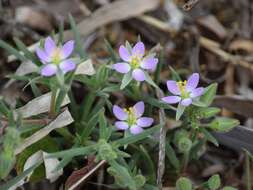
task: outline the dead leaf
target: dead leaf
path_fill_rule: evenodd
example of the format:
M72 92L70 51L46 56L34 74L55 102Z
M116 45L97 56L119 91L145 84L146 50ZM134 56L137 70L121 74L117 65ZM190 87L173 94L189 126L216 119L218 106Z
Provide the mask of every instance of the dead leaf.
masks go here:
M16 109L15 112L15 114L16 118L18 114L21 114L22 116L22 118L26 118L37 115L43 113L48 112L50 108L51 96L51 92L45 94L30 101L25 105L20 108ZM66 96L61 106L64 106L70 103L68 96Z
M236 40L231 43L229 47L230 50L233 51L243 50L249 53L253 53L253 41L240 39L241 40Z
M56 119L51 122L50 124L43 128L39 130L29 137L23 140L22 144L17 147L15 151L15 155L19 154L20 153L25 149L31 145L38 141L47 135L52 131L56 129L61 128L70 124L74 121L68 109L66 109L66 110L58 115Z
M68 178L65 184L65 186L67 189L77 182L79 180L91 170L96 164L94 161L95 161L95 157L89 157L88 160L88 162L86 166L80 169L73 172L72 173ZM80 188L80 186L78 186L75 190L81 189Z
M43 151L42 153L45 167L46 173L46 178L50 180L51 183L57 180L63 173L63 169L58 169L60 170L55 171L56 165L57 167L60 162L58 159L54 158L49 158L47 157L49 154Z
M227 36L227 32L223 25L220 23L214 15L206 15L208 16L199 17L201 18L197 19L197 23L201 26L212 32L216 35L221 39L223 39Z
M93 66L92 61L93 60L89 59L79 64L75 72L76 75L82 74L85 75L93 75L95 74L95 70Z
M16 21L20 23L24 24L34 29L40 30L41 31L45 31L49 32L53 30L52 20L50 16L44 12L29 6L21 6L17 8L16 7L15 17Z

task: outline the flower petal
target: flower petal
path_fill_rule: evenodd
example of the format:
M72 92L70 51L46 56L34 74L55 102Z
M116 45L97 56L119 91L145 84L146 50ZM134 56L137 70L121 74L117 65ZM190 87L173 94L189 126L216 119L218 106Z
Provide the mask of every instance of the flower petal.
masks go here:
M137 42L133 48L132 51L132 55L134 56L138 56L136 57L142 58L144 56L145 52L145 46L143 42Z
M144 69L145 69L149 70L154 71L157 65L158 61L158 59L154 57L145 57L142 62L140 66Z
M151 126L154 121L154 119L149 117L142 117L137 120L137 125L141 127L147 127Z
M74 49L74 42L75 41L71 40L67 42L63 45L63 46L61 50L62 52L62 57L60 58L65 59L71 55Z
M119 49L119 54L122 60L126 61L126 62L130 61L130 58L131 56L129 52L125 46L121 45Z
M141 133L143 130L140 126L134 125L130 127L130 132L135 135Z
M162 100L167 103L169 104L173 104L178 103L181 99L181 97L177 96L166 96L168 97L163 97Z
M127 63L121 62L123 63L117 63L113 65L113 70L114 68L117 72L122 73L128 73L129 72L131 68L129 64Z
M71 60L66 60L62 62L61 62L59 66L60 68L63 72L64 73L66 73L72 71L76 68L76 64Z
M188 92L189 92L196 88L199 82L199 74L197 73L195 73L191 75L187 81L185 88Z
M121 130L125 130L129 128L129 126L127 122L117 121L115 123L116 128Z
M128 117L127 113L121 108L119 106L115 105L113 107L113 112L116 118L122 121L122 120L126 120Z
M45 50L48 55L52 55L51 54L54 50L56 47L56 45L53 39L49 36L49 37L46 38L45 43Z
M185 98L187 99L183 99L181 102L182 105L184 106L188 106L192 103L192 99L190 98Z
M146 78L144 73L143 70L139 69L134 69L132 73L132 77L137 81L144 81L145 79Z
M204 88L202 87L198 87L200 88L193 89L190 94L191 99L192 98L195 98L201 96L204 92Z
M44 51L38 47L37 49L36 47L36 53L39 58L43 63L47 62L51 62L49 61L51 60L48 54Z
M138 118L142 116L143 115L145 106L143 101L139 101L141 102L137 102L133 107L136 118Z
M41 75L48 77L54 75L57 71L57 66L53 64L48 64L44 66L41 71Z
M176 81L170 80L168 80L167 83L167 87L170 92L175 95L180 95L181 93Z

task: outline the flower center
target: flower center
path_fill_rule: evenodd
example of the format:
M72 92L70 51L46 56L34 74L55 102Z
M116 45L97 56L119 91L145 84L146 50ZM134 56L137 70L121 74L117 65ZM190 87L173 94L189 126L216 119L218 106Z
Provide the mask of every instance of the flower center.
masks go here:
M51 55L52 63L58 65L61 61L61 52L62 54L61 49L57 48L54 50L53 51Z
M185 88L187 81L185 80L186 81L181 81L177 82L178 87L181 93L181 97L184 98L182 99L189 98L190 95L189 92L186 91Z
M133 69L139 68L140 64L140 59L137 57L132 57L130 63L130 64Z
M136 124L137 119L135 115L134 110L131 106L130 108L127 108L123 110L128 114L127 124L128 123L130 127L131 127L131 126Z

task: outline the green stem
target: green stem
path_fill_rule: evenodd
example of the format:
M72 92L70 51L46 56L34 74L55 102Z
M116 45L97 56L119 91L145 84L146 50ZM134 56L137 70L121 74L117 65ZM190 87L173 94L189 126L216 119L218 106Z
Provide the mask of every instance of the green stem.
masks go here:
M96 97L94 93L92 92L90 92L86 97L86 98L83 102L81 110L81 121L85 121L87 118L90 112L90 110Z
M189 151L187 151L186 153L185 151L183 158L183 162L182 173L185 173L186 170L188 165L189 159Z
M245 162L246 176L246 182L247 190L251 190L251 177L250 168L251 170L250 165L250 159L248 154L246 151L245 156Z
M63 136L66 141L67 139L67 142L71 141L70 142L74 139L74 136L67 130L69 129L63 128L59 128L55 130L58 132L56 133L58 133L62 136Z
M55 112L55 108L56 98L57 90L52 90L51 94L50 109L49 114L49 118L54 118L56 114Z

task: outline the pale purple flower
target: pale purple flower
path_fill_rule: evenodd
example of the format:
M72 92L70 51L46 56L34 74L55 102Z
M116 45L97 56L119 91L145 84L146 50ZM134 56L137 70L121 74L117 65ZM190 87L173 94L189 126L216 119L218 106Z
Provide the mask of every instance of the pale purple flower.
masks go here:
M129 129L132 134L138 134L142 132L143 130L143 128L151 126L154 121L152 118L148 117L142 117L142 116L144 112L144 104L141 100L140 102L137 102L134 106L127 109L123 109L116 105L113 106L113 112L115 116L119 121L116 121L115 124L116 128L122 130L127 130Z
M195 73L191 75L187 81L178 81L180 82L173 81L171 80L167 81L167 86L168 90L174 95L162 98L163 101L167 103L172 104L179 103L184 106L188 106L192 104L193 99L200 97L203 93L204 92L204 88L203 87L199 87L197 88L199 81L199 74L197 73Z
M137 81L143 81L146 79L144 70L150 71L154 71L158 62L158 58L155 58L155 54L149 54L145 56L145 47L143 43L144 42L137 42L133 48L130 47L129 49L122 45L120 46L119 50L119 54L123 62L120 62L113 65L113 69L120 73L125 74L129 72L132 72L132 77Z
M74 41L72 40L67 42L62 46L57 46L53 39L51 37L47 37L45 41L44 47L42 50L39 46L38 48L37 46L36 53L40 60L44 65L41 70L41 75L48 77L56 74L59 68L63 73L65 73L70 72L76 68L76 64L70 59L68 59L69 57L72 53L74 49Z

